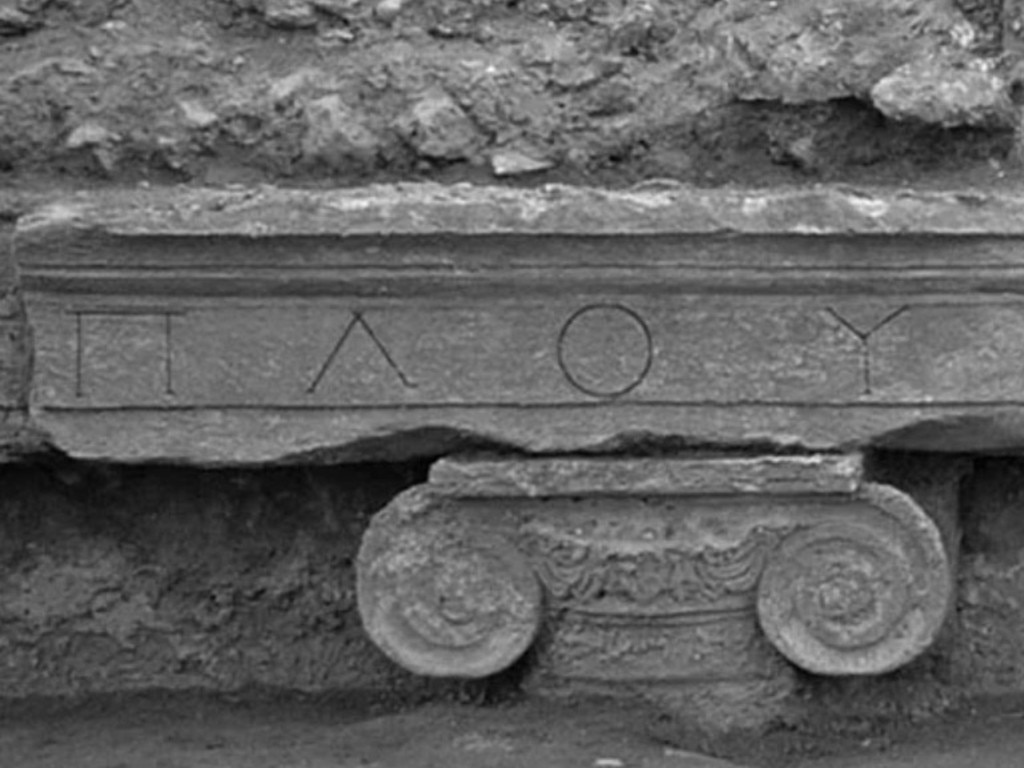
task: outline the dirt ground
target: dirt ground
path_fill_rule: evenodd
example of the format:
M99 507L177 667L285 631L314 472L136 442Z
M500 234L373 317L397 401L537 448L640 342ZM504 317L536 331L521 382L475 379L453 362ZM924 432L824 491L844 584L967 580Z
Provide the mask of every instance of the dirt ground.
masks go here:
M533 768L728 768L732 765L756 768L1005 768L1020 764L1024 741L1024 710L1019 701L999 701L971 707L943 721L859 731L850 728L801 731L779 729L760 736L742 733L719 739L679 730L671 720L648 708L617 703L520 701L485 704L450 701L410 706L371 697L349 696L343 699L261 696L239 699L181 694L148 694L87 700L73 705L23 701L5 705L0 716L0 767L5 768L245 768Z

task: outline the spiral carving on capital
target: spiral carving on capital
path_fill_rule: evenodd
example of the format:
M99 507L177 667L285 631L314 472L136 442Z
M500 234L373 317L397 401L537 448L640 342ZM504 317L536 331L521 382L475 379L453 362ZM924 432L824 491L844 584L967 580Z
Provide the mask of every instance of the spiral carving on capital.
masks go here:
M800 529L784 540L767 563L758 588L758 613L761 626L771 642L793 663L810 672L828 675L874 675L891 671L911 661L930 646L945 620L953 587L949 564L938 528L910 497L887 485L864 484L856 499L877 514L852 514L842 518L830 518Z
M372 526L364 538L357 563L359 612L368 635L387 656L409 671L428 676L478 678L497 673L514 663L532 645L541 623L541 589L530 566L515 547L499 534L456 524L449 520L401 520L390 526L385 515L382 524Z

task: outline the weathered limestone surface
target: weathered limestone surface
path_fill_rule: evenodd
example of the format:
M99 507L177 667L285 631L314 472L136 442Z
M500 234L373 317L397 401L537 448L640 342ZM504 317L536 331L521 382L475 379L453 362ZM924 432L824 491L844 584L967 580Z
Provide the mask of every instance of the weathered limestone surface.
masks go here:
M333 460L442 452L480 441L537 452L607 450L672 443L785 446L828 450L870 444L949 451L1024 447L1024 399L1019 372L1024 361L1024 249L1024 198L1005 195L863 191L832 187L766 192L656 186L619 192L559 187L532 190L401 185L330 192L193 190L90 195L48 206L20 220L15 245L36 343L31 415L56 446L75 457L122 461L178 461L211 464Z
M427 675L475 677L502 671L535 645L537 674L557 679L609 684L677 684L771 680L786 676L779 652L803 669L827 675L869 675L892 671L920 655L935 640L951 604L952 575L939 528L908 496L889 486L862 482L854 458L816 457L823 482L816 487L805 481L811 457L779 458L648 459L631 467L641 490L629 495L613 461L574 459L486 459L441 463L428 484L406 491L374 518L363 540L358 561L359 607L368 633L389 656L408 669ZM727 488L719 478L732 473L747 482Z

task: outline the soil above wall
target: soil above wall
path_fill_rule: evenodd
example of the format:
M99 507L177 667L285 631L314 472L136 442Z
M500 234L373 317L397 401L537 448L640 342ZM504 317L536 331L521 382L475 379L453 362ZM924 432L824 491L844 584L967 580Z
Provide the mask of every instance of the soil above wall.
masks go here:
M1 0L0 25L0 187L105 183L228 183L346 184L403 179L630 184L657 176L701 184L771 184L823 179L925 183L959 173L962 181L992 182L1019 175L1014 149L1016 58L998 2L962 0L959 8L939 0L880 0L667 2L663 0L482 0L472 3L430 0Z

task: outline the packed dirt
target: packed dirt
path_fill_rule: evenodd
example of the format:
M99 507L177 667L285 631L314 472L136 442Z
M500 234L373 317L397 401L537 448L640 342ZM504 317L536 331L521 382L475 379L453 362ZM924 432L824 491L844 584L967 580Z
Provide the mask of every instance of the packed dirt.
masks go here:
M154 694L86 700L76 705L33 702L8 703L0 712L0 767L15 768L357 768L726 768L735 764L756 768L979 768L1007 768L1018 763L1024 744L1024 709L1019 701L995 701L959 712L955 718L919 725L908 723L821 723L811 728L779 729L760 736L741 733L718 739L689 731L661 713L633 705L593 702L546 703L533 700L482 703L449 701L411 707L378 697L312 698L253 692L239 700L188 694Z

